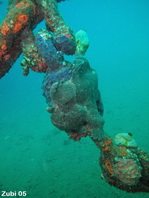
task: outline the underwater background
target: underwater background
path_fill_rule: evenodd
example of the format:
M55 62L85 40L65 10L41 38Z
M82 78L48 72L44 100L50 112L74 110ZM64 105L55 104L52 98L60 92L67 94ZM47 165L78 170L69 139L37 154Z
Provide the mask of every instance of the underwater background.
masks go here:
M82 138L80 142L75 142L69 139L66 133L55 128L50 121L50 116L46 109L47 105L45 99L42 95L42 82L44 75L31 72L27 78L23 76L20 64L21 56L9 72L0 81L0 191L27 191L27 197L32 198L101 198L145 198L149 197L148 193L129 193L119 190L105 182L101 177L101 171L99 165L99 159L100 151L89 138ZM59 3L60 12L67 23L75 32L81 29L87 30L90 42L90 46L85 56L89 61L92 67L98 72L99 82L99 87L102 97L104 108L105 131L112 137L117 133L129 132L133 134L140 147L149 152L149 50L149 1L147 0L82 0L70 0ZM4 18L6 13L7 1L4 1L0 6L0 22ZM37 28L45 27L43 21Z

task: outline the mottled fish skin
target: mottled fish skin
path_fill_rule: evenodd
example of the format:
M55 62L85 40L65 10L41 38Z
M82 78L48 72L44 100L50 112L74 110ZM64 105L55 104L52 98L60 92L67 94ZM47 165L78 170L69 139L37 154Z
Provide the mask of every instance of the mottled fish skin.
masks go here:
M46 98L46 103L47 101L49 108L51 105L51 100L50 91L53 84L57 82L57 83L62 82L64 82L70 80L70 79L72 75L73 68L71 67L64 67L59 70L55 72L50 73L50 72L47 73L44 79L43 84L43 96L47 97Z

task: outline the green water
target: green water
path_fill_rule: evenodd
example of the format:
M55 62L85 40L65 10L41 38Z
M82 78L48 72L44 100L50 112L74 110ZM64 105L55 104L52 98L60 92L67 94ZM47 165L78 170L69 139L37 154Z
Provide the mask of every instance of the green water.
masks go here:
M28 77L23 77L20 64L22 57L20 57L8 74L0 80L0 191L27 191L27 198L130 198L145 198L149 197L148 193L137 193L133 194L122 191L108 185L105 181L101 179L101 171L98 163L99 151L89 138L83 138L80 142L76 142L69 140L67 134L55 128L50 121L50 116L46 111L46 104L45 99L42 95L41 86L44 74L36 74L32 72ZM96 0L88 1L70 0L59 4L60 11L67 22L75 32L81 29L85 29L88 33L90 41L90 46L86 55L91 65L98 72L99 80L99 87L103 99L104 107L105 131L113 137L116 133L127 132L133 133L138 145L149 152L148 139L149 141L149 92L149 26L149 2L146 0ZM0 22L5 15L6 1L0 7L1 11ZM37 27L39 28L44 25L42 24Z

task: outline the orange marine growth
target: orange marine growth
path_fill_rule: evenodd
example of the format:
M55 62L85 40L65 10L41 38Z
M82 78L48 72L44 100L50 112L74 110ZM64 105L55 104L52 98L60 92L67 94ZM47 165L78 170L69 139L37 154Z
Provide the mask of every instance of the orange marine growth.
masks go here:
M108 145L112 143L112 140L111 139L105 142L104 141L104 145Z
M13 30L13 34L14 32L15 34L22 29L22 24L17 22L14 26Z
M119 147L121 152L121 155L124 156L128 155L126 147Z
M102 149L104 151L110 151L111 149L112 148L108 146Z
M108 171L111 175L115 173L114 172L112 168L112 164L111 164L110 160L106 160L105 162L105 166L108 170Z
M71 35L67 33L65 35L69 38L71 38Z
M7 48L7 46L5 44L1 46L2 51L3 50L6 50Z
M7 54L4 56L4 60L7 61L9 58L10 60L10 56L11 55Z
M18 21L22 23L23 24L27 23L29 19L29 17L28 16L24 14L20 14L18 17Z
M27 1L22 1L16 5L16 8L21 9L25 9L30 6L30 3Z
M110 140L112 139L108 140L105 142L104 142L103 146L105 146L101 149L104 151L110 151L111 149L112 140Z
M4 35L6 36L9 30L9 27L7 25L3 25L1 31L0 32Z
M15 25L14 24L13 33L17 34L15 33L19 32L23 27L23 25L27 23L29 19L29 17L25 14L21 14L17 17L17 21Z
M23 25L24 25L28 22L29 18L26 14L20 14L19 16L18 14L17 21L14 26L13 30L13 34L14 32L15 34L19 32L23 27Z

